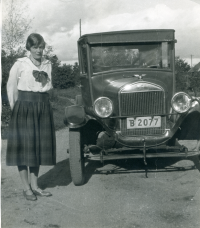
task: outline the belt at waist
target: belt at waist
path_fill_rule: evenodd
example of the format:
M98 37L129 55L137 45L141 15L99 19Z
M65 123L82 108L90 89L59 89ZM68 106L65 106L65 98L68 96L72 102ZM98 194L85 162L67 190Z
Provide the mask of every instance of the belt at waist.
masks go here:
M23 91L19 90L18 96L18 100L21 101L39 102L48 102L49 100L49 94L45 92L44 93L38 92L27 91Z

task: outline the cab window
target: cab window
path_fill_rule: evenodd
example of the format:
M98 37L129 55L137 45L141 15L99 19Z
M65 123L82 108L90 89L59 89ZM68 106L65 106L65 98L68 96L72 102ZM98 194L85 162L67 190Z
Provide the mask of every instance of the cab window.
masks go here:
M170 69L170 57L169 46L168 42L162 42L158 43L147 43L143 44L125 45L101 45L91 46L93 74L98 72L129 68L153 68L166 69Z

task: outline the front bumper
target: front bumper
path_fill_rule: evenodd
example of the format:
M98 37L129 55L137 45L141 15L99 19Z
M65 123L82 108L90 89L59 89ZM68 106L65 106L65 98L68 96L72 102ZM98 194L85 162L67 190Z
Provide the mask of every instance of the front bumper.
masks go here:
M126 137L122 136L120 132L117 132L115 135L115 140L121 144L129 147L139 148L143 148L145 143L146 148L147 147L153 147L158 146L168 141L173 135L172 131L168 130L167 129L163 135L151 136L138 136Z
M90 160L101 161L113 160L130 159L140 158L144 158L144 154L142 152L138 153L122 153L121 151L117 153L112 152L112 153L105 154L105 151L101 152L103 153L98 154L94 154L90 153L85 155L85 159L86 158ZM190 159L196 156L200 156L200 152L196 151L179 152L175 152L170 151L166 152L160 152L148 153L146 154L146 158L177 158L186 159Z
M182 147L182 150L175 147L173 151L171 150L172 146L171 148L167 148L165 151L161 150L156 150L160 148L154 148L154 151L148 152L146 153L145 147L142 152L142 150L136 150L134 153L133 149L129 148L111 149L105 150L101 150L100 153L96 154L92 153L88 151L90 153L85 153L85 158L89 160L97 161L101 161L102 164L105 161L113 160L132 159L143 159L146 169L145 167L146 173L146 178L147 176L147 159L152 158L176 158L182 160L191 160L199 171L200 171L200 151L188 151L187 147Z

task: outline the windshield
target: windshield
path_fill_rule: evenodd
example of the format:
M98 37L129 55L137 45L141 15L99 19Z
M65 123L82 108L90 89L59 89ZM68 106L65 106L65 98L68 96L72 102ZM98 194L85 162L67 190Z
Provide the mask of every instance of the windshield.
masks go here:
M91 49L92 55L92 59L93 73L98 73L98 72L115 70L119 69L132 68L151 68L170 69L170 61L169 46L168 42L159 43L126 45L100 46L92 46Z

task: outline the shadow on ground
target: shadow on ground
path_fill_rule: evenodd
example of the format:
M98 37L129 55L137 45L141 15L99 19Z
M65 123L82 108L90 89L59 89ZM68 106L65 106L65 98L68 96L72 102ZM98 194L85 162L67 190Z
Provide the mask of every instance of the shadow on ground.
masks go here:
M38 184L42 189L51 188L58 186L66 186L70 184L72 182L70 172L69 163L69 159L66 159L62 161L57 163L53 168L43 175L41 175L38 179Z
M145 166L143 160L141 159L116 160L103 162L103 164L99 161L89 161L85 169L85 183L89 182L92 175L98 174L103 175L114 174L137 173L144 173L145 176L148 177L148 173L161 172L175 172L182 171L180 172L196 169L195 165L191 162L186 164L181 162L177 165L176 163L179 161L184 161L176 158L149 158L147 161L147 166ZM39 185L42 189L51 188L58 186L65 186L69 185L72 181L70 171L69 163L69 159L67 159L57 163L55 167L43 175L39 177L38 182Z
M185 162L179 162L178 166L176 163L179 161L185 161L180 159L174 158L150 158L148 159L147 160L147 166L144 165L144 163L142 159L135 159L106 161L102 164L99 162L89 162L87 169L94 174L107 174L105 175L112 174L134 173L140 173L167 172L171 172L186 171L196 169L196 168L193 162L190 162L185 165ZM87 173L86 180L86 181L90 181L87 179L91 177L92 173Z

